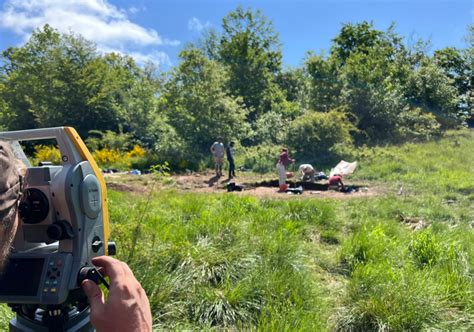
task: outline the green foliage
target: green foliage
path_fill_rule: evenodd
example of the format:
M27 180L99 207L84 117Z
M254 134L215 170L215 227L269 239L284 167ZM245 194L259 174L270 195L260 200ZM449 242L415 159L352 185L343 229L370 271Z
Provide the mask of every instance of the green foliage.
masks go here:
M304 107L308 102L308 94L309 86L305 71L299 67L295 69L286 69L280 72L276 78L276 82L280 88L286 95L286 100L290 102L298 102L298 104Z
M296 156L299 161L314 162L318 165L325 165L334 161L340 157L341 146L351 146L352 142L351 131L353 127L347 120L344 114L336 111L332 111L327 113L313 112L309 112L296 119L291 125L288 131L288 136L287 140L292 151L296 151Z
M309 54L305 62L306 70L311 79L310 92L311 97L309 102L313 110L320 111L328 111L338 106L340 102L340 94L342 87L342 83L338 76L336 62L331 59L326 59L322 56L318 56L313 54Z
M121 132L117 133L109 130L109 131L102 132L98 130L89 130L89 136L86 140L86 143L89 149L93 151L106 148L112 150L123 151L127 151L132 148L134 143L132 134L126 133Z
M425 112L429 112L435 115L437 119L444 127L451 128L461 123L465 120L465 116L458 113L457 105L458 103L458 95L455 87L451 86L449 81L446 76L440 68L430 61L426 60L422 62L420 67L415 69L407 82L406 91L406 95L412 104L423 109Z
M258 145L243 149L236 157L236 167L242 166L246 169L261 173L274 172L281 148L281 147L270 145Z
M371 23L363 22L358 24L345 24L333 42L330 57L309 54L305 64L307 73L311 79L311 96L309 104L315 111L328 111L332 109L339 109L346 113L358 130L353 132L356 143L403 142L409 140L420 140L429 139L438 135L442 125L443 129L461 124L465 118L455 105L461 105L455 89L450 83L449 79L422 50L414 55L409 52L392 26L386 31L375 30Z
M286 140L287 134L289 129L284 118L282 114L272 111L266 113L259 117L255 123L254 141L256 142L268 144L283 144Z
M61 154L58 148L54 146L38 145L36 147L35 145L35 150L34 159L39 162L50 162L54 164L55 165L60 165L61 163Z
M189 155L189 160L198 160L208 155L211 144L218 136L223 137L227 140L240 138L248 132L248 126L245 122L247 111L241 104L241 99L229 96L226 89L227 74L223 67L216 62L208 59L198 49L187 49L180 54L183 61L174 72L171 79L167 85L163 97L167 101L163 106L169 109L169 121L178 135L187 144L184 149Z
M472 98L472 81L474 66L473 67L474 52L471 44L471 47L465 50L461 50L449 47L444 49L438 50L434 52L434 61L444 72L451 80L450 84L457 89L457 94L459 97L459 102L457 106L458 112L467 117L472 119L474 116L474 106Z
M268 110L272 102L279 93L275 84L273 75L280 71L282 55L278 35L274 30L271 22L258 10L254 12L250 8L246 10L240 6L223 18L222 25L223 32L220 43L220 61L228 68L230 75L228 84L232 95L242 97L244 103L251 111L249 115L251 120Z
M433 265L438 262L440 254L442 249L435 235L428 231L425 231L418 234L414 238L410 244L408 248L410 253L412 254L416 264L421 267Z
M14 129L68 125L75 127L82 136L86 137L89 130L95 129L106 130L117 130L120 123L125 121L125 109L122 101L127 97L129 89L138 69L130 58L112 54L102 57L96 54L95 45L78 36L60 34L47 25L41 30L36 30L24 46L17 48L10 48L3 52L4 65L2 70L7 73L4 92L1 97L8 106L8 111L12 114L8 127Z
M348 23L343 25L339 34L333 40L333 45L330 52L336 57L337 61L340 65L344 65L347 59L354 54L363 54L367 55L375 47L380 45L383 40L384 33L381 31L375 30L372 24L365 21L357 24Z
M233 140L248 148L266 145L293 145L301 161L333 162L333 158L347 154L349 140L356 145L398 144L410 141L422 141L437 138L445 131L474 121L472 69L474 61L472 27L469 27L466 49L447 48L428 53L428 42L420 40L413 46L407 46L392 24L386 31L376 29L373 23L365 22L343 24L335 38L328 54L308 53L301 68L282 69L282 48L272 23L261 11L239 6L222 18L222 30L206 30L197 46L187 45L180 54L180 63L168 72L157 73L152 63L140 68L131 57L114 54L99 54L94 44L73 33L62 34L47 25L35 31L23 46L3 50L0 71L0 130L8 130L69 125L75 127L83 138L93 135L89 142L97 150L102 148L93 131L100 130L103 140L115 140L108 149L125 151L135 144L145 147L147 154L133 161L136 166L146 167L167 161L173 170L206 168L209 163L209 147L218 136L223 136L226 142ZM346 126L331 128L342 132L318 134L310 131L310 141L304 142L304 149L298 145L305 138L294 139L295 133L288 130L315 128L313 117L307 114L336 111L353 126L347 138ZM269 170L270 158L265 157L256 162L248 161L253 169ZM312 123L303 124L307 118Z

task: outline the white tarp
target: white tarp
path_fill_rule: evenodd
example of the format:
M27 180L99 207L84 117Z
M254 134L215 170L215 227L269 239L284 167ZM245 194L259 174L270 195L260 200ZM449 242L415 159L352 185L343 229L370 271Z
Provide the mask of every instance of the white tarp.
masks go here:
M346 176L353 173L355 170L357 166L357 161L351 163L343 160L341 160L335 167L331 169L330 173L330 177L331 176L335 174L338 174L342 176Z

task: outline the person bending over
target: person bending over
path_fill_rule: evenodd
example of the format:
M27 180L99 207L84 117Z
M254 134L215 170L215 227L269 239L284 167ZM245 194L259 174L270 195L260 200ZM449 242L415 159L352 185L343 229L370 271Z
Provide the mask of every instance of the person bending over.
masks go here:
M344 191L345 187L343 181L342 182L342 178L339 174L335 174L329 178L329 189L337 190L340 191Z
M300 177L301 181L306 181L313 182L315 181L315 177L316 171L311 164L303 164L299 166Z
M107 301L104 300L104 296L99 286L90 280L83 280L82 287L90 302L90 316L91 322L97 332L118 331L152 331L152 317L149 302L145 292L126 263L107 256L92 258L93 264L100 268L102 273L110 278L110 287ZM20 173L16 159L9 143L0 140L0 271L2 270L8 257L16 232L19 220L18 211L19 202L21 197Z

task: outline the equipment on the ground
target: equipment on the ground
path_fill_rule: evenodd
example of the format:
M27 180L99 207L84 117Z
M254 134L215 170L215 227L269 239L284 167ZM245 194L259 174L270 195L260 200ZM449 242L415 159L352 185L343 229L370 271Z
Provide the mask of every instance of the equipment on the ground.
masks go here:
M227 187L227 192L242 191L243 191L244 187L241 185L236 184L236 183L232 181L228 183L226 187Z
M109 221L106 186L101 172L87 148L75 130L69 127L52 128L18 131L0 132L0 139L10 141L17 158L27 166L27 172L25 180L25 194L19 206L20 219L12 251L8 263L0 276L0 302L8 303L17 316L10 321L10 331L91 331L88 302L80 283L87 278L97 282L106 281L90 262L93 257L103 255L113 255L115 251L115 244L109 241ZM18 142L55 139L58 145L61 156L61 165L53 165L49 163L39 163L43 166L31 166Z
M290 187L285 190L286 193L295 194L299 195L303 194L304 190L302 186L301 185L297 187Z

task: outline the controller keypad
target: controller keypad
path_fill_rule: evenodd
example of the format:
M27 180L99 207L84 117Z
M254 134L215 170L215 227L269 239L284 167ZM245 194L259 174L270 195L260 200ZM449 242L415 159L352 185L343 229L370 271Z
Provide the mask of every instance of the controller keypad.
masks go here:
M55 258L57 259L52 259L48 264L46 275L46 279L44 284L43 293L47 293L54 294L58 291L59 285L59 279L61 275L61 270L63 266L63 261L59 258Z

